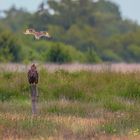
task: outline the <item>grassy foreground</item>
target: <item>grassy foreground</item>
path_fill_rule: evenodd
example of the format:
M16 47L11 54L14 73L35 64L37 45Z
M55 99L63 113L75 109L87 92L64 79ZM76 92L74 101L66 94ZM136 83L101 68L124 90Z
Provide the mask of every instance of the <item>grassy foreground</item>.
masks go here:
M4 72L0 73L0 139L6 139L10 140L21 139L37 139L44 140L48 139L55 140L83 140L98 139L103 140L114 139L140 139L140 73L118 73L105 71L96 73L97 72L91 72L83 71L70 73L63 70L61 70L51 73L47 71L43 69L39 71L40 77L38 88L39 92L38 109L38 116L31 116L31 107L29 89L26 73L14 72Z

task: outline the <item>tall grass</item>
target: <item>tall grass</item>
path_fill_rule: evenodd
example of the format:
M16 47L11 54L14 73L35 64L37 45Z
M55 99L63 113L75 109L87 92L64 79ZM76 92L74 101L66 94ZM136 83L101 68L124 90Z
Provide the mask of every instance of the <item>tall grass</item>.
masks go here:
M7 137L6 132L10 136L15 136L18 138L23 138L27 139L34 138L44 138L54 137L52 138L60 137L60 139L88 139L100 137L103 133L113 135L129 135L131 132L131 135L139 135L140 125L140 82L140 72L132 73L118 73L106 71L100 72L96 72L82 71L69 73L69 72L63 70L59 70L55 72L51 73L43 69L39 70L39 81L38 88L39 92L38 111L38 117L34 118L31 117L30 104L30 90L29 85L27 79L27 73L23 72L1 72L0 76L0 137L3 139ZM134 132L137 130L137 133Z

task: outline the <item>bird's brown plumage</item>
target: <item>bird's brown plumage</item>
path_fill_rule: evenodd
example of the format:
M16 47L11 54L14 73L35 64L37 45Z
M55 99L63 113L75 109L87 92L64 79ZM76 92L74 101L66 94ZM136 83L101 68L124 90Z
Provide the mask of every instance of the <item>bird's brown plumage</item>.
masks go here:
M29 84L37 84L38 82L38 74L35 64L33 64L28 72L28 80Z

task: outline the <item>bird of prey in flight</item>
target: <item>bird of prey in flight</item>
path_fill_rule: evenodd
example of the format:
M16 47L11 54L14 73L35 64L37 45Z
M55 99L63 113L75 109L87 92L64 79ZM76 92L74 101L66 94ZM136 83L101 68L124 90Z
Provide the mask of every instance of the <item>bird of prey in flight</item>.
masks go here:
M48 32L44 31L35 31L35 29L25 29L27 30L23 33L26 35L33 35L35 38L36 39L38 40L43 37L47 38L51 38L51 37Z

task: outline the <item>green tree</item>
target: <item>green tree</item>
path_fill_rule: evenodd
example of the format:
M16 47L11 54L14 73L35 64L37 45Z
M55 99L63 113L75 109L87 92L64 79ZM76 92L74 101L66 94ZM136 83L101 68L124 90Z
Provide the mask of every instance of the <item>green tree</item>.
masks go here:
M7 26L8 28L9 26L11 30L15 32L16 31L22 31L23 29L26 25L27 24L29 24L29 20L31 16L31 14L27 12L23 9L22 8L18 9L14 6L13 5L10 9L5 11L5 13L6 17L2 20L3 24Z
M48 51L47 52L47 61L57 63L67 63L76 61L83 62L85 61L85 58L83 54L75 49L71 46L60 43L54 43L52 44L51 44Z
M21 47L16 40L16 39L13 35L13 34L7 31L3 32L0 34L0 57L1 61L5 60L7 61L18 62L22 60L23 58L22 54Z
M100 59L104 61L109 61L118 62L122 61L131 62L136 62L140 61L139 59L140 33L140 26L136 23L130 20L126 20L122 19L120 11L118 6L114 3L110 1L103 0L99 0L96 2L92 0L47 0L40 3L40 4L36 12L32 14L22 9L18 9L13 6L9 10L5 11L6 16L4 18L0 18L0 41L3 42L0 46L1 50L0 54L1 60L6 59L10 61L21 61L23 57L27 60L34 60L58 62L58 61L65 62L79 61L86 62L84 61L93 62L98 62ZM53 39L43 41L41 40L37 41L33 40L33 36L28 37L22 34L26 28L34 28L37 30L44 30L48 31L51 35ZM6 29L10 31L15 31L8 35L4 30ZM9 43L5 43L11 40L13 40ZM49 46L56 46L52 48ZM46 52L48 57L46 59ZM5 54L5 58L3 54Z
M87 62L90 63L98 63L102 61L98 54L92 49L88 49L88 50L86 54Z

